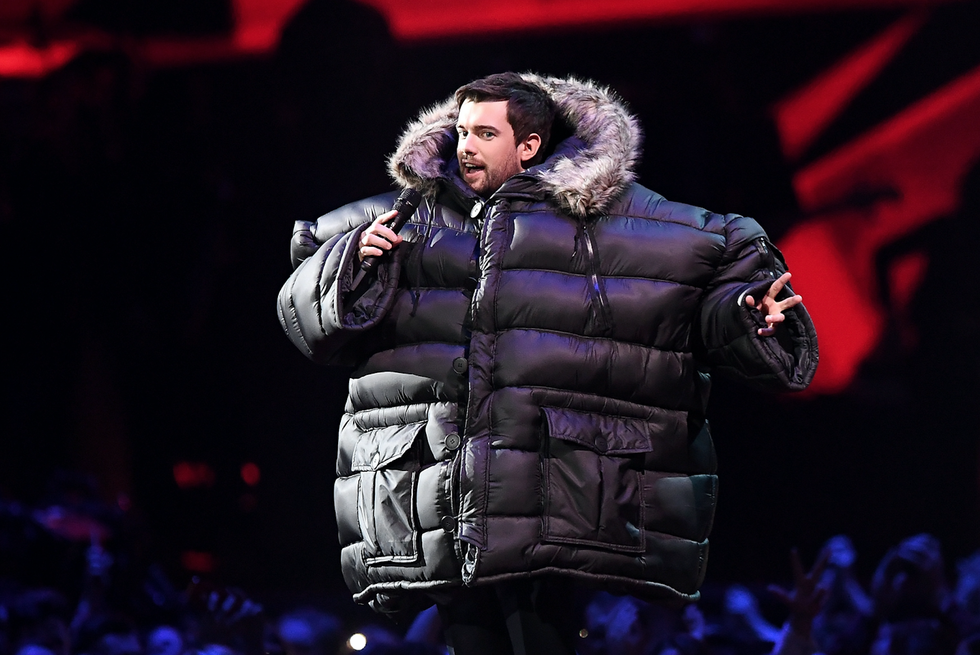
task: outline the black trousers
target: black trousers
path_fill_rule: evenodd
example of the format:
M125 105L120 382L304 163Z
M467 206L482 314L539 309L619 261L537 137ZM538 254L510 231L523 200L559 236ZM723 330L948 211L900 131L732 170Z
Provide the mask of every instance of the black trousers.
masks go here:
M442 600L438 605L447 645L453 655L575 655L574 642L577 632L577 606L570 584L550 577L534 580L524 580L459 590L449 599Z

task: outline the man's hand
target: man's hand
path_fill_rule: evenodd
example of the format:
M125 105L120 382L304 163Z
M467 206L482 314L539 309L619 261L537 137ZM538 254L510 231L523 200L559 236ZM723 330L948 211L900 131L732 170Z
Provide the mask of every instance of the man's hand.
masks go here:
M395 209L378 217L362 234L360 238L360 247L358 251L359 260L363 261L366 256L379 256L402 242L403 238L384 225L398 213Z
M765 314L766 328L761 328L757 331L760 336L772 336L775 332L778 324L785 320L784 311L797 305L802 301L802 296L795 295L778 302L776 297L791 278L791 272L786 272L773 282L765 296L757 303L753 296L749 295L745 297L745 302L748 307L759 311Z

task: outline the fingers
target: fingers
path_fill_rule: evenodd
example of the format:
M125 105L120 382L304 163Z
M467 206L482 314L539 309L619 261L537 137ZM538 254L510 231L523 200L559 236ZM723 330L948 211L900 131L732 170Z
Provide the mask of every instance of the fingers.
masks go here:
M787 271L774 281L766 295L774 299L779 292L781 291L791 278L791 273Z
M745 302L750 308L754 308L758 305L765 307L771 307L773 311L781 311L792 307L798 304L802 301L802 295L795 295L777 302L776 298L790 280L792 276L791 272L786 272L773 281L761 302L757 302L753 296L749 295L745 296Z
M393 247L392 241L378 234L370 233L366 231L361 235L359 254L362 258L368 256L379 256Z
M757 332L761 336L770 336L774 334L779 324L785 321L785 316L781 313L766 315L765 320L768 326L764 328L759 328Z
M795 583L798 585L805 579L806 574L799 555L798 549L793 547L790 554L792 572Z
M802 301L802 296L798 295L795 295L778 302L774 305L774 309L781 312L782 310L788 309L801 303Z
M773 310L779 312L792 307L802 302L802 297L798 294L778 302L771 305ZM752 295L747 295L745 298L746 305L751 308L755 308L757 303Z
M812 588L816 587L821 578L829 560L829 552L821 552L817 559L809 571L804 568L797 549L793 548L791 551L791 566L793 574L794 582L797 588L807 587Z
M772 308L772 313L766 315L765 320L767 324L767 328L760 328L757 333L764 336L772 335L778 325L786 320L783 311L794 307L802 302L802 296L797 295L775 304ZM753 305L748 306L753 307Z
M776 585L768 585L767 590L781 602L786 605L791 605L793 599L790 593Z
M779 324L785 321L784 312L794 307L802 302L802 296L797 294L776 302L776 296L781 292L792 277L791 272L786 272L773 281L765 295L758 303L752 295L745 296L745 304L750 308L765 313L766 327L757 329L758 336L773 336Z
M379 225L386 224L398 214L397 210L392 210L380 215L375 219L374 224Z
M402 242L403 238L386 226L385 223L389 221L398 213L393 210L379 216L361 235L358 255L361 260L369 256L380 256Z
M374 234L379 236L386 240L391 244L396 245L402 241L402 238L389 228L385 224L397 215L397 211L393 210L378 217L365 232L365 234Z
M830 551L822 551L819 555L810 572L810 576L814 579L818 581L822 578L824 572L830 560Z

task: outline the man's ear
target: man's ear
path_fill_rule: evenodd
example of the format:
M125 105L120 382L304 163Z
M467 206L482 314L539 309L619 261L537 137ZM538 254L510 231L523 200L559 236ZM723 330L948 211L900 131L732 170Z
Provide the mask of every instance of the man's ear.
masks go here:
M523 164L533 159L537 154L541 145L541 137L536 133L531 133L527 138L518 145L518 155L521 163Z

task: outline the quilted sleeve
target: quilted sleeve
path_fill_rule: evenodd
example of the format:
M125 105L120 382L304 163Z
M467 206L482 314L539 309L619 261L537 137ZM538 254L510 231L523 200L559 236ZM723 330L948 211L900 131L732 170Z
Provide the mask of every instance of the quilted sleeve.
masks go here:
M379 323L385 315L395 295L405 249L399 247L377 267L377 273L365 285L366 289L355 296L351 288L358 261L357 253L360 235L377 216L387 211L391 201L386 195L349 205L323 217L308 227L298 224L299 237L294 233L291 254L296 267L280 291L278 298L278 314L281 325L294 345L309 358L319 363L332 364L352 364L353 340ZM296 247L298 238L302 248Z
M744 299L747 294L757 298L764 295L773 281L787 270L785 260L754 219L729 214L723 218L726 241L724 253L702 301L697 322L700 340L699 349L701 358L716 371L765 388L797 391L806 388L815 374L818 358L816 332L812 321L803 304L791 308L774 336L759 336L756 330L766 326L763 314L746 306ZM781 292L779 298L794 295L788 284Z

